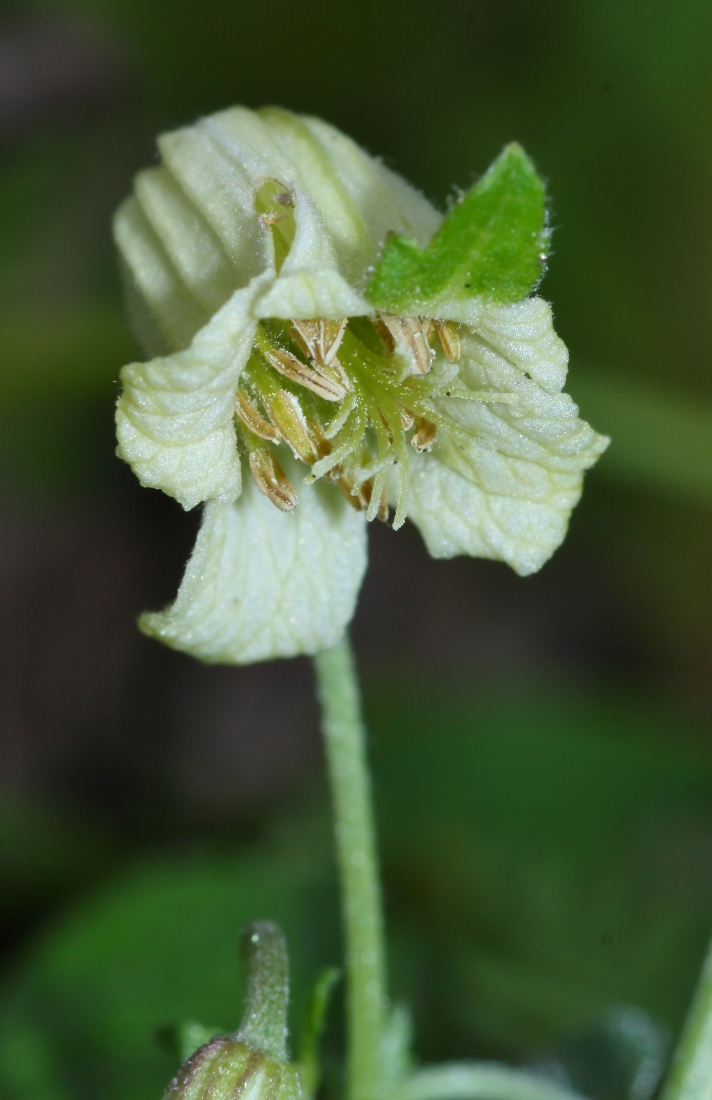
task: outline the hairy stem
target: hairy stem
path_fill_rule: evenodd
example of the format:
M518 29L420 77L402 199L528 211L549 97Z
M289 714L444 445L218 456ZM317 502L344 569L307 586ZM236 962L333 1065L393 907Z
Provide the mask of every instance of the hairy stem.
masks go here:
M322 710L322 724L332 791L337 853L340 874L346 951L348 1042L348 1100L374 1100L378 1093L380 1074L380 1046L385 1024L385 954L381 895L370 781L367 763L358 682L350 644L345 637L338 645L319 654L315 659L318 692Z

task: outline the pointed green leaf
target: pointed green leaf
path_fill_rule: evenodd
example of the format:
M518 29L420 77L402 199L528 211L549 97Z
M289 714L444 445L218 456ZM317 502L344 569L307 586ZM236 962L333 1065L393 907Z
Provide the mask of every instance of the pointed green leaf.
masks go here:
M319 1087L321 1072L319 1053L319 1041L324 1030L326 1014L334 988L342 973L336 968L331 967L322 970L318 976L313 989L307 1011L300 1043L299 1058L299 1067L304 1093L307 1098L314 1097Z
M367 297L375 308L392 312L412 311L443 296L462 298L482 296L496 302L514 302L526 297L538 283L543 273L548 241L544 186L531 161L519 145L509 144L481 180L454 205L428 245L423 249L415 242L395 234L388 237L368 288Z

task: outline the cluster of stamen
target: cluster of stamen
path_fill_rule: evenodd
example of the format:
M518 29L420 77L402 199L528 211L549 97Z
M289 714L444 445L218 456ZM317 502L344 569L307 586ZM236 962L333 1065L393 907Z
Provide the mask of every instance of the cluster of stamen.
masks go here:
M408 503L408 445L419 452L430 450L444 418L433 403L433 398L452 395L431 377L437 339L447 361L455 364L461 355L458 331L453 323L382 314L331 320L260 321L250 358L241 376L235 406L238 433L256 485L279 510L292 511L298 506L298 495L274 453L274 446L285 442L296 458L309 466L308 483L323 477L336 485L353 507L366 512L366 518L388 521L387 478L390 467L398 464L399 490L393 525L397 529L405 520ZM255 192L255 209L273 239L275 267L279 271L290 249L295 235L294 196L278 179L267 178Z
M418 452L430 450L435 441L440 417L431 400L442 395L430 378L436 339L446 359L456 363L461 352L455 324L378 313L372 318L361 317L337 320L262 321L258 327L252 353L241 378L235 406L239 434L257 487L280 510L291 511L298 506L298 495L272 449L279 443L286 443L296 458L310 467L307 483L323 477L336 485L354 508L365 511L368 519L389 520L386 479L391 466L398 464L399 492L393 526L401 526L407 512L408 444Z

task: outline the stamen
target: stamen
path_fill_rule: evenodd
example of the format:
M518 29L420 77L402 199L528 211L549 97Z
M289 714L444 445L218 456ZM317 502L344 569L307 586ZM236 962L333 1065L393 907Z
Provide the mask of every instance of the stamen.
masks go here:
M297 495L269 449L260 444L258 436L270 442L284 441L309 468L306 485L324 476L337 486L354 508L366 512L366 519L389 521L388 472L394 463L398 466L399 490L393 525L396 530L405 522L408 506L410 444L419 453L431 450L440 428L446 430L452 443L459 447L474 445L469 433L437 399L443 398L507 400L509 395L477 394L456 382L460 368L442 363L436 377L428 377L435 354L428 341L437 335L444 357L454 364L460 359L459 327L449 322L381 314L371 318L264 321L257 328L254 351L241 384L248 390L237 394L236 408L250 456L251 469L260 490L279 508L290 512L297 504ZM303 388L296 395L277 375ZM271 195L272 204L281 202L280 194Z
M380 319L392 338L394 351L399 344L405 345L411 355L410 369L412 373L420 375L428 373L431 369L433 353L428 341L428 334L425 327L425 322L419 318L401 317L389 314L380 314Z
M334 439L334 448L331 454L327 455L314 464L311 471L311 480L319 478L344 461L350 454L363 436L366 426L366 419L359 408L355 406L349 419L344 426L342 430Z
M298 496L276 459L268 449L250 450L249 457L249 463L253 477L258 489L279 509L286 512L292 512L298 505Z
M244 425L253 433L259 437L271 442L280 442L280 435L273 425L264 419L242 391L238 390L235 403L235 412Z
M348 321L348 317L335 321L319 320L315 321L303 320L293 320L292 324L296 340L304 352L314 365L328 366L335 357L342 340Z
M416 426L410 441L414 449L420 453L430 450L435 442L437 431L436 425L423 417L418 417L416 421Z
M351 471L345 470L343 466L339 465L326 474L326 478L340 490L350 505L357 511L363 511L367 508L370 498L370 492L359 485L355 485L353 479Z
M272 395L265 395L263 399L267 413L280 436L290 447L295 457L310 465L320 457L320 451L316 441L311 433L302 409L296 396L286 391L282 390Z
M342 401L348 391L337 381L320 373L304 364L291 353L283 349L275 349L265 350L261 348L262 353L271 366L290 380L310 390L326 400L334 402Z
M382 317L377 315L372 322L373 326L381 340L385 352L387 356L392 356L395 351L396 343L391 332Z
M452 322L444 321L437 321L435 326L444 355L449 362L454 363L459 361L461 352L459 335L456 327Z

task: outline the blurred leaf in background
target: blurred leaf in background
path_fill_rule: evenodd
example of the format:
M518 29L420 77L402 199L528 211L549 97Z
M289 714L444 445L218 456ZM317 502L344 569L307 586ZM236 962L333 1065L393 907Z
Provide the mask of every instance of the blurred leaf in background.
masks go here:
M712 910L712 764L695 748L670 748L667 716L641 712L636 700L525 697L480 699L400 683L372 690L368 698L392 934L394 994L416 1009L416 1049L423 1058L482 1056L519 1060L545 1053L559 1038L590 1029L615 1005L633 1004L674 1033L679 1026L707 938ZM338 924L325 816L308 822L308 816L287 821L267 848L247 854L154 857L123 873L37 936L3 993L0 1020L0 1092L10 1100L40 1100L42 1096L144 1100L159 1094L174 1067L154 1042L156 1028L190 1018L233 1027L241 1012L236 946L239 927L256 916L276 918L288 932L294 971L294 1034L317 968L339 961ZM560 1053L576 1067L599 1032Z

